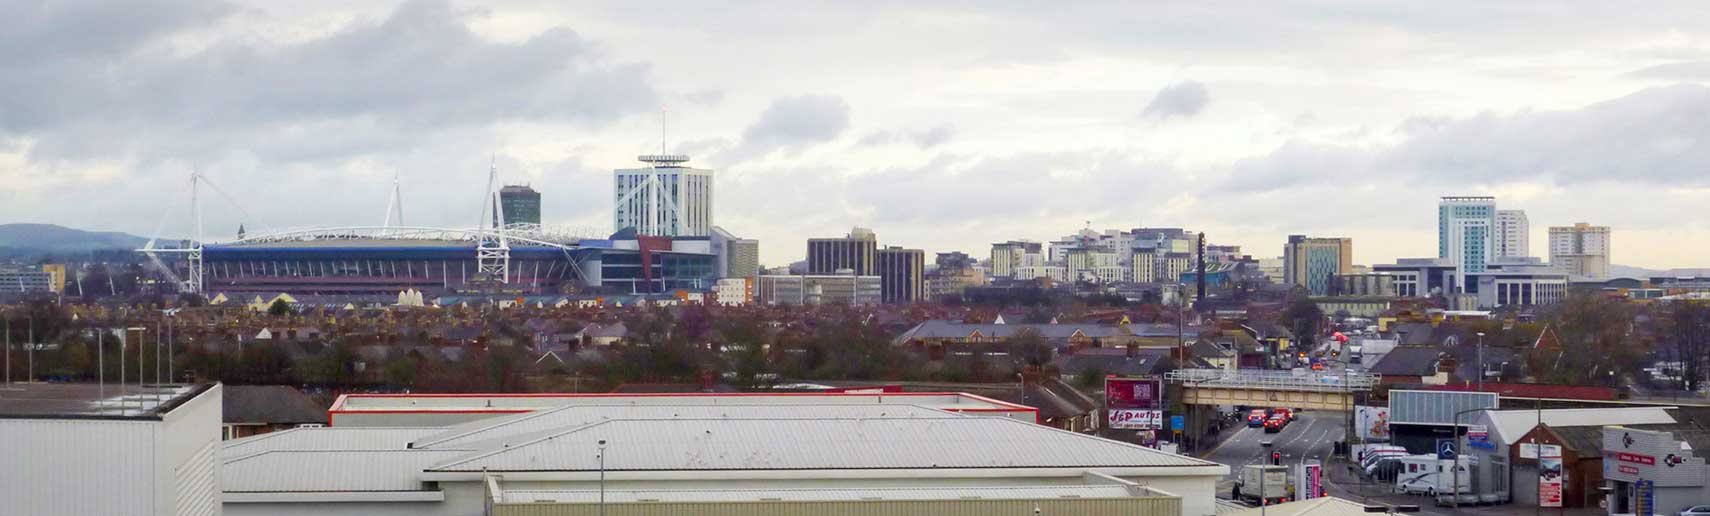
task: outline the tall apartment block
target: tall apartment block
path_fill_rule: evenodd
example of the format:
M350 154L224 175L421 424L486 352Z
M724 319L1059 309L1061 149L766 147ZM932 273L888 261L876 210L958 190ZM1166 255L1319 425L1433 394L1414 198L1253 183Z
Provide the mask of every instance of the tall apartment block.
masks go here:
M1583 222L1568 226L1554 226L1549 228L1549 261L1569 274L1597 279L1604 279L1609 277L1610 231L1609 226L1592 226Z

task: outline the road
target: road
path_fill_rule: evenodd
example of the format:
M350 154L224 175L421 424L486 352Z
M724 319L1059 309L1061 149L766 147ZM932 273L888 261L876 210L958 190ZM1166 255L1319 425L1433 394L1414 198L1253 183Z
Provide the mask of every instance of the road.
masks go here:
M1309 411L1297 413L1297 419L1277 433L1264 433L1263 429L1242 427L1231 431L1237 433L1225 439L1204 458L1231 467L1231 475L1219 483L1219 492L1226 497L1243 466L1268 463L1272 451L1281 452L1281 464L1293 466L1311 460L1325 461L1332 452L1333 443L1341 439L1344 433L1344 421L1339 413ZM1262 445L1268 441L1273 445L1268 448Z

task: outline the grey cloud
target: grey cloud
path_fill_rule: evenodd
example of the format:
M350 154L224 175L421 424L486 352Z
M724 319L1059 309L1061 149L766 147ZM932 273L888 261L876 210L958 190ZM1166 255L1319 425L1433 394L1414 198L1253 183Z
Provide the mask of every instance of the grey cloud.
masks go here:
M737 162L765 155L781 149L799 150L813 145L830 141L841 135L849 125L850 107L841 97L830 95L803 95L775 99L761 114L757 120L743 131L741 144L717 157L722 162Z
M151 152L184 150L181 141L214 136L233 148L272 142L274 129L341 122L375 127L377 133L441 130L515 120L600 124L629 113L649 109L658 103L646 64L607 63L592 43L565 27L555 27L516 44L490 42L478 37L448 5L434 0L405 3L384 20L354 23L326 36L294 44L266 45L246 39L223 41L206 51L187 55L145 51L147 39L163 37L190 23L217 23L223 13L217 10L193 11L157 22L152 30L138 30L125 43L91 46L89 59L40 58L0 62L0 111L9 114L0 121L0 132L34 136L43 142L35 152L68 151L53 158L80 158L71 152L117 155L141 149ZM61 39L72 40L101 30L105 17L60 22ZM87 145L104 129L149 137L111 140L106 145ZM147 19L147 4L117 3ZM229 137L253 132L260 140L232 141ZM304 134L309 138L340 138L340 134Z
M947 143L955 137L955 128L950 125L940 125L922 130L896 131L877 131L866 134L856 144L862 146L880 146L906 142L923 149L929 149Z
M1710 88L1692 83L1648 89L1579 109L1559 111L1521 111L1510 114L1484 113L1466 118L1421 118L1405 121L1397 131L1405 138L1395 145L1362 147L1294 141L1267 155L1243 161L1224 185L1239 192L1301 187L1318 183L1344 181L1350 184L1465 185L1494 185L1522 181L1541 181L1563 186L1620 182L1670 186L1710 186L1710 176L1702 173L1710 164Z
M1191 117L1202 111L1209 101L1209 94L1205 84L1193 81L1187 81L1168 86L1159 91L1142 112L1142 116L1164 119L1177 116L1184 117Z

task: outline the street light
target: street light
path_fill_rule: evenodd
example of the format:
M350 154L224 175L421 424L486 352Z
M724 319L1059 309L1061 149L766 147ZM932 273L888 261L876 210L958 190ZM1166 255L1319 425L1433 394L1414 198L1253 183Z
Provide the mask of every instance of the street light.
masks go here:
M1485 374L1482 352L1483 352L1483 345L1482 341L1485 334L1484 332L1476 332L1478 338L1477 345L1478 379L1477 383L1479 392L1484 392L1483 386Z
M1455 412L1453 420L1453 427L1455 443L1455 451L1451 462L1452 482L1450 489L1453 508L1458 509L1460 497L1459 488L1459 474L1461 459L1461 454L1465 448L1461 439L1465 435L1460 426L1459 420L1463 414L1488 410L1484 408L1475 408Z
M606 444L606 440L598 440L599 480L599 515L605 516L605 470L604 464Z

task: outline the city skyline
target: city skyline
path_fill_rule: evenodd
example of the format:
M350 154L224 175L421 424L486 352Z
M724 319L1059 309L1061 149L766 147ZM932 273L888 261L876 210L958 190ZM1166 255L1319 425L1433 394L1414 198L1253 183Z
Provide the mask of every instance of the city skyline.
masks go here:
M735 234L761 241L761 263L774 266L801 259L804 240L863 225L903 247L987 256L991 243L1023 238L1044 241L1078 228L1188 227L1259 258L1279 255L1288 234L1337 235L1357 240L1354 262L1366 264L1433 255L1432 208L1440 196L1491 195L1505 208L1527 211L1533 257L1548 247L1544 228L1589 222L1621 233L1615 264L1652 268L1697 267L1710 222L1696 204L1710 191L1701 144L1710 129L1689 114L1710 110L1704 9L1625 10L1593 6L1567 13L1546 3L1419 11L1405 6L1260 7L1217 22L1192 7L1075 6L1071 9L916 6L905 11L836 5L784 14L750 3L720 14L695 4L670 6L697 25L645 23L664 4L490 5L426 2L321 5L308 16L282 5L238 3L96 5L69 11L13 3L9 18L28 21L0 60L0 81L16 94L0 102L0 222L44 222L149 235L164 209L180 209L191 169L203 171L245 206L239 210L208 201L209 235L322 225L379 224L395 172L399 173L411 224L466 226L494 154L502 182L534 184L546 223L610 227L612 171L665 146L715 170L716 222ZM1053 29L1060 16L1111 21L1069 36ZM1503 23L1548 18L1550 29L1514 34ZM1220 39L1197 35L1211 25L1248 34ZM71 45L58 40L89 32L112 36ZM126 19L122 32L101 30L113 19ZM428 56L437 66L418 67L410 56ZM189 234L179 216L167 234ZM360 69L338 56L368 56Z

